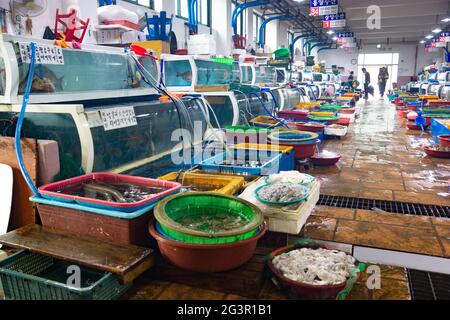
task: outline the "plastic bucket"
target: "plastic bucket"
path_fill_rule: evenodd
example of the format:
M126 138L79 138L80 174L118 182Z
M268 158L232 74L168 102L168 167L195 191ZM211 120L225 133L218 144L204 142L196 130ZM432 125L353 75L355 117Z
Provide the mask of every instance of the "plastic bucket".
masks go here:
M185 243L173 240L165 237L156 231L154 220L149 225L149 232L155 238L157 242L162 256L178 267L189 271L205 273L223 272L234 269L246 263L253 255L257 245L258 240L267 232L267 224L265 221L261 226L260 231L254 236L246 240L224 244L209 244L205 245Z

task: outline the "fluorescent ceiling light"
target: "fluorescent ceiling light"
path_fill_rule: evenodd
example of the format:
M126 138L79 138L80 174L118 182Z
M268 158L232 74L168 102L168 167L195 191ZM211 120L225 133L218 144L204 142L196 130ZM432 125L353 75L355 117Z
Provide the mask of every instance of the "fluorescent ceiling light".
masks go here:
M421 40L420 43L423 44L427 42L425 40Z
M335 41L338 39L338 38L336 36L331 39Z
M431 31L434 33L438 33L442 32L442 29L438 28L435 29Z
M332 30L330 30L326 32L328 33L326 34L330 34L329 35L336 33Z
M443 22L450 22L450 17L448 17L441 20Z
M427 39L431 39L435 36L431 35L427 35L426 37Z

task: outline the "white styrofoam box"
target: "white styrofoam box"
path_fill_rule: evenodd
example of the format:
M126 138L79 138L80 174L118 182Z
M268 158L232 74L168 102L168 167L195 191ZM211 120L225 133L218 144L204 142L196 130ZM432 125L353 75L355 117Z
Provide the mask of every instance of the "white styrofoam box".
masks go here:
M217 45L213 35L207 34L201 34L197 35L192 35L187 42L188 46L188 50L189 54L198 55L213 55L217 54Z
M106 29L102 30L97 30L96 33L97 44L129 44L135 42L141 41L145 36L144 32L134 31L124 31L120 29Z
M121 43L124 44L132 44L130 43L141 41L141 39L145 38L145 33L137 31L126 31L128 32L123 32L121 36Z
M110 5L106 6L98 7L97 11L98 19L101 24L104 20L124 20L129 21L135 24L139 24L139 18L138 14L132 11L126 9L121 6L117 5Z
M285 233L294 235L298 235L318 202L320 195L320 184L317 180L313 182L310 189L311 191L310 195L307 200L296 205L285 206L285 207L266 204L258 201L254 195L255 190L266 183L263 177L256 182L247 187L243 193L239 197L252 203L258 207L263 212L264 216L269 222L269 230L275 232Z
M99 30L95 31L97 42L99 44L121 44L121 35L122 31L118 29L109 29L107 30Z
M348 131L348 128L344 126L343 128L334 128L326 127L325 130L325 135L336 136L342 137L346 135Z

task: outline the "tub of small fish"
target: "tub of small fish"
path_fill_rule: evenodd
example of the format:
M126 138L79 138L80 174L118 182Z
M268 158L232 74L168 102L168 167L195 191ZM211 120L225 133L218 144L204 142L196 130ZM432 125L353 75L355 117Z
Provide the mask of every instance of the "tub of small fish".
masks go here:
M279 172L281 163L282 154L278 152L246 150L227 150L227 151L205 160L200 163L201 170L224 172L231 173L231 174L238 173L257 175L267 175Z
M164 197L179 192L181 187L180 183L126 175L107 173L92 173L42 186L39 189L40 195L45 198L62 202L74 202L84 206L105 209L109 209L126 212L132 212L152 205Z
M349 254L318 245L309 240L300 240L296 244L280 248L271 253L268 260L268 266L273 276L272 280L279 289L293 297L305 299L336 299L343 300L350 292L364 270L366 266L359 262Z

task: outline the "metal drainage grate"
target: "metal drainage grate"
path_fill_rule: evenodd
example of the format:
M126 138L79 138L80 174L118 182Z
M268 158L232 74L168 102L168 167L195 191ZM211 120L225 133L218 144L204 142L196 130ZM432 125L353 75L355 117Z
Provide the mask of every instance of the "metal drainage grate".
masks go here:
M430 272L407 269L408 281L412 300L450 300L450 275L435 273L430 273Z
M321 195L319 200L318 205L333 207L368 210L374 210L378 209L387 212L404 214L426 216L444 218L450 218L450 206L442 206L422 204L407 203L403 202L378 200L350 197L339 196Z

